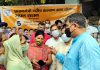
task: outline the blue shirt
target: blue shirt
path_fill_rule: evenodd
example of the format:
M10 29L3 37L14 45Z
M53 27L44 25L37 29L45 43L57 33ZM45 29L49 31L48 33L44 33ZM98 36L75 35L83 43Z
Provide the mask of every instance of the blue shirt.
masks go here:
M92 36L85 32L86 33L84 33L80 35L75 38L74 39L68 53L65 55L63 55L59 53L56 54L56 58L59 59L60 63L64 64L63 65L63 70L100 70L100 48L98 43L97 42Z

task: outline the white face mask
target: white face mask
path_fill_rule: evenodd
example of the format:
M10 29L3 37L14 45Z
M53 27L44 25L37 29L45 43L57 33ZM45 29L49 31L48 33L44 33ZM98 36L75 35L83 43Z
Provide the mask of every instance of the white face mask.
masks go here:
M51 35L54 37L59 37L60 35L60 31L59 30L56 30L52 31Z
M63 34L61 37L64 42L68 42L70 39L70 37L67 37L66 34Z

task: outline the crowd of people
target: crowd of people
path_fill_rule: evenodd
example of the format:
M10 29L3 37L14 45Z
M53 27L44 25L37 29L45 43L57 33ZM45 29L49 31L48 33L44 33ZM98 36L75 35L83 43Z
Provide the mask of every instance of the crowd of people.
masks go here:
M58 20L56 20L54 24L51 24L50 21L43 22L39 22L38 24L38 28L36 29L29 29L31 30L26 29L13 27L13 28L7 26L7 23L3 22L0 25L0 70L100 70L100 50L99 43L95 38L94 39L92 34L94 33L98 33L98 29L94 31L93 26L91 26L89 25L87 20L83 14L79 13L74 13L66 17L64 21ZM96 29L95 26L94 28ZM92 27L92 31L91 29Z

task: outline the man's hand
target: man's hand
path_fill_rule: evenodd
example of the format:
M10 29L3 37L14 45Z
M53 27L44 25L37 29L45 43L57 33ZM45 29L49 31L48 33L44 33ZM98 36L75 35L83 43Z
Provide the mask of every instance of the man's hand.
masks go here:
M51 48L50 51L50 53L56 55L57 52L55 48Z

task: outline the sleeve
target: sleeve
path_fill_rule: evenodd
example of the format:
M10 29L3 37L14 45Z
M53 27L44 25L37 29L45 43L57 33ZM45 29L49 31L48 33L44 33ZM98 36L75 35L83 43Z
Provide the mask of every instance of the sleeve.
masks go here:
M59 61L62 65L64 62L65 55L63 54L61 54L57 52L56 57Z
M80 70L88 70L89 66L91 63L91 57L89 49L88 49L86 44L83 44L80 49L79 54L79 66Z
M92 45L94 44L87 43L85 44L83 44L80 49L79 54L79 66L80 70L100 70L100 48L97 49L95 48L97 47ZM99 51L97 50L99 49ZM99 52L99 56L98 55Z
M57 67L56 58L53 54L52 56L52 59L53 61L51 65L50 66L49 70L56 70Z

